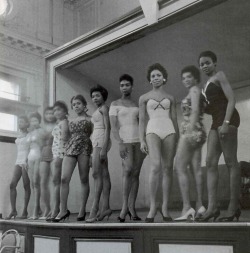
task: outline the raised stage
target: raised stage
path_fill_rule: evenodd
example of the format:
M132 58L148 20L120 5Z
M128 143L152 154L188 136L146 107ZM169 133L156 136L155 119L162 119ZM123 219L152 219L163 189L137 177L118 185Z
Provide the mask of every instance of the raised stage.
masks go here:
M71 215L69 222L59 223L50 223L38 220L34 221L17 219L15 220L0 220L0 230L3 232L12 228L16 229L22 236L22 248L21 252L30 253L54 253L58 252L63 253L93 253L154 253L192 253L206 253L210 252L217 253L250 253L250 215L250 210L243 210L240 218L240 222L224 223L217 222L201 223L196 223L192 222L186 223L178 223L174 222L168 223L163 223L159 214L156 217L155 223L151 224L147 224L143 222L132 222L127 219L125 223L118 223L116 219L119 214L117 211L113 213L108 224L106 221L90 224L83 222L76 222L76 215ZM146 216L146 211L137 213L144 219ZM170 212L174 219L179 213L175 212Z

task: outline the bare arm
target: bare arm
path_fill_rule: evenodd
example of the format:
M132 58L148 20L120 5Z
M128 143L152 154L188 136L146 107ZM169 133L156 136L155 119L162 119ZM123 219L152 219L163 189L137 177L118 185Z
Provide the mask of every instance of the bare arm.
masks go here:
M191 104L191 112L190 119L191 127L191 131L194 130L195 124L199 121L200 109L200 95L201 91L200 90L197 86L193 86L190 90Z
M62 121L61 125L62 135L62 139L63 141L67 141L68 140L70 135L69 128L68 120L66 119Z
M105 129L104 136L104 144L102 150L105 152L107 152L110 136L110 124L108 112L108 108L105 104L101 109L101 112L103 115Z
M148 154L148 148L146 142L145 136L146 130L146 124L145 120L146 116L146 102L143 96L141 96L139 100L139 134L141 146L141 151L147 154Z
M117 116L113 115L110 115L109 118L110 118L111 130L112 133L115 139L118 143L122 143L123 142L119 134L119 126Z
M170 113L173 124L177 137L179 138L179 129L177 119L176 104L176 102L174 98L172 96L171 98L171 102L172 102L171 104Z

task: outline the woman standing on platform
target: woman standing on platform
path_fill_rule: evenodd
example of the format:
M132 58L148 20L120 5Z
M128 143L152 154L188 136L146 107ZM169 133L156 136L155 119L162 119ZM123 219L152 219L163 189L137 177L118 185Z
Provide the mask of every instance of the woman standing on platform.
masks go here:
M49 182L49 178L51 170L53 157L52 150L52 146L53 140L52 131L55 126L56 119L55 118L53 112L53 107L48 107L44 109L43 121L44 119L44 124L43 128L45 132L45 143L42 150L40 166L40 174L39 172L40 177L41 199L43 201L45 208L43 215L38 219L46 219L50 213L50 199Z
M201 221L208 221L211 217L215 220L221 214L216 205L217 201L218 171L218 163L222 152L229 171L230 179L230 201L226 216L221 218L220 221L233 221L234 217L238 220L241 213L239 208L240 186L240 170L237 159L238 133L238 129L240 122L240 118L238 112L235 108L235 99L233 91L223 71L217 71L216 67L217 63L217 57L212 51L205 51L200 54L199 59L199 64L202 71L208 76L208 80L202 91L202 95L206 104L205 113L212 115L212 125L208 137L207 156L206 160L208 193L208 208L205 214L202 216Z
M138 123L139 117L139 110L137 104L131 100L131 95L133 88L133 79L130 75L124 74L119 78L120 84L120 90L122 94L121 98L117 100L112 102L109 113L110 116L111 128L114 137L119 143L120 156L122 160L123 174L122 178L123 184L123 202L122 209L118 218L119 222L124 222L127 214L135 221L139 221L142 219L136 214L135 204L139 187L139 177L141 168L145 155L140 151L139 132L139 127Z
M77 95L71 98L71 103L72 109L76 112L77 116L75 119L69 121L68 126L68 134L70 137L66 145L65 151L65 155L63 159L62 170L61 184L60 199L60 211L56 218L52 221L57 222L64 220L70 216L70 212L67 207L67 203L69 191L69 184L74 170L77 162L80 176L82 190L81 194L82 198L81 202L81 206L77 220L80 221L85 220L86 213L85 209L89 194L89 162L90 156L92 152L92 144L90 138L92 132L92 128L91 117L87 113L87 103L85 99L82 95Z
M152 86L152 90L149 92L141 96L139 100L140 116L140 139L142 152L149 154L151 169L149 178L150 188L150 210L145 221L149 223L154 221L157 210L156 197L160 179L160 173L162 169L162 186L163 196L162 213L164 221L172 221L172 219L169 215L168 210L168 204L172 181L173 164L176 148L176 144L178 139L179 133L177 121L175 99L164 90L164 85L167 81L168 74L165 68L157 62L148 68L147 78ZM149 120L146 128L146 113L148 114Z
M180 137L176 155L176 161L175 165L179 181L183 203L182 216L174 220L177 221L187 221L191 215L193 220L200 217L206 210L202 203L203 189L203 175L201 167L201 153L202 147L206 140L206 135L202 121L202 116L203 110L200 96L201 92L198 86L200 79L200 71L194 66L188 66L183 69L181 73L183 85L189 90L188 95L181 101L181 107L184 118L181 127L181 135ZM196 207L196 211L191 207L190 198L190 185L188 171L188 165L192 170L196 184L197 196Z
M68 137L68 122L67 118L68 112L68 108L65 102L61 101L56 101L53 107L53 112L55 117L57 121L56 126L53 128L52 133L53 138L52 149L53 159L52 174L53 192L52 196L53 202L53 207L51 215L45 221L53 221L59 213L60 199L61 173L62 175L62 164L63 158L65 151L65 147Z
M90 93L92 100L95 104L97 106L97 110L93 114L91 120L94 126L92 137L93 154L92 157L92 164L94 183L94 199L90 213L89 218L85 221L90 223L97 221L97 214L99 209L99 205L101 194L102 192L103 196L102 208L98 220L103 220L105 216L109 217L112 213L112 210L110 209L109 200L111 187L110 176L108 169L108 160L107 153L109 150L111 145L110 138L110 130L109 113L109 109L105 102L108 96L108 92L105 88L100 85L96 85L98 86L91 88Z
M30 197L31 191L30 186L30 182L27 170L27 159L29 151L29 143L27 140L29 121L28 117L24 115L23 115L18 118L18 124L20 132L19 133L17 138L15 142L17 146L17 158L16 160L15 167L10 185L10 195L11 211L9 215L5 218L8 219L14 218L17 216L16 203L17 192L16 188L18 183L22 176L23 179L24 193L24 205L22 214L19 218L23 219L27 219L28 213L27 209Z
M30 114L29 118L30 122L30 130L31 130L27 138L28 141L30 145L30 150L28 156L28 172L29 172L31 176L30 176L32 183L32 187L34 191L34 199L35 203L34 205L33 216L28 219L38 219L39 216L41 212L40 203L40 183L39 168L41 157L41 151L44 144L45 132L41 127L40 125L41 121L41 115L37 112L35 112Z

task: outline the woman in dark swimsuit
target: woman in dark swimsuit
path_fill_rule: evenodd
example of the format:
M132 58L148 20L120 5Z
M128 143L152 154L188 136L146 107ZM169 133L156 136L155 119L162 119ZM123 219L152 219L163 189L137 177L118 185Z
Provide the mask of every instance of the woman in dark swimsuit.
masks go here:
M199 59L199 64L202 71L208 76L208 80L202 91L202 97L206 104L205 113L212 115L212 125L208 136L207 153L206 163L207 171L208 199L208 208L206 212L200 220L201 221L208 221L211 217L215 220L220 215L220 211L216 208L217 196L218 174L218 164L222 152L229 171L230 179L230 202L227 211L227 215L219 219L221 221L231 221L235 218L238 220L241 213L239 207L240 185L240 171L237 159L237 146L238 142L237 135L240 122L240 118L235 106L235 99L233 91L224 73L216 70L217 58L213 52L209 51L205 51L200 54Z

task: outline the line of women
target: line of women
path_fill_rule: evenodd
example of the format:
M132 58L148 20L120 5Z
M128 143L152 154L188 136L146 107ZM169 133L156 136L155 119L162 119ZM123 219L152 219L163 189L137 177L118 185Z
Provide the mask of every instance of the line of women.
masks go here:
M211 219L216 220L220 214L217 201L218 171L218 163L222 152L230 175L230 199L226 216L220 218L219 221L232 221L239 218L241 213L239 208L240 174L237 158L237 132L240 122L239 114L235 108L235 98L231 87L224 73L216 70L217 56L209 50L201 53L198 59L200 69L207 75L208 79L202 90L199 88L200 72L195 66L187 66L181 72L182 83L188 91L187 96L182 100L181 105L183 120L179 130L177 121L176 104L175 98L166 92L165 85L169 76L166 69L158 63L152 65L148 68L147 77L152 89L140 97L139 106L132 100L131 96L134 85L132 77L126 74L122 75L119 80L120 84L121 98L111 103L110 108L105 104L109 92L103 87L98 85L90 90L90 95L97 109L91 117L87 112L87 103L83 95L76 95L71 100L71 107L76 114L76 118L68 118L68 107L63 101L56 101L53 108L47 108L44 113L44 127L40 128L41 116L37 113L30 114L29 120L26 116L19 117L20 136L16 140L18 155L12 181L10 185L11 212L8 219L16 216L16 186L20 178L23 177L25 193L24 207L21 218L27 218L27 208L30 196L29 178L31 178L35 201L32 219L36 219L41 215L40 198L43 202L45 209L41 218L53 222L64 220L70 216L68 205L69 185L74 170L77 164L81 186L81 195L80 208L77 220L91 223L109 218L112 213L110 206L110 199L111 184L108 166L108 158L107 154L111 146L110 132L119 144L119 150L122 163L122 206L118 221L125 222L127 214L134 222L142 219L137 215L135 206L139 185L140 172L144 158L148 155L150 161L149 188L150 210L144 222L152 223L157 212L161 213L164 223L173 221L168 208L172 184L174 160L183 202L182 214L174 221L185 221L190 219L207 223ZM207 172L208 206L206 210L203 203L203 174L201 166L201 149L207 138L207 156L206 161ZM94 198L88 219L86 217L86 206L89 195L89 174L91 166L94 182ZM190 170L195 178L197 196L195 207L191 207L189 174ZM203 112L212 116L212 125L207 137L202 121ZM52 198L53 207L51 209L48 186L48 179L52 170L53 193ZM157 201L157 194L162 183L162 206Z

